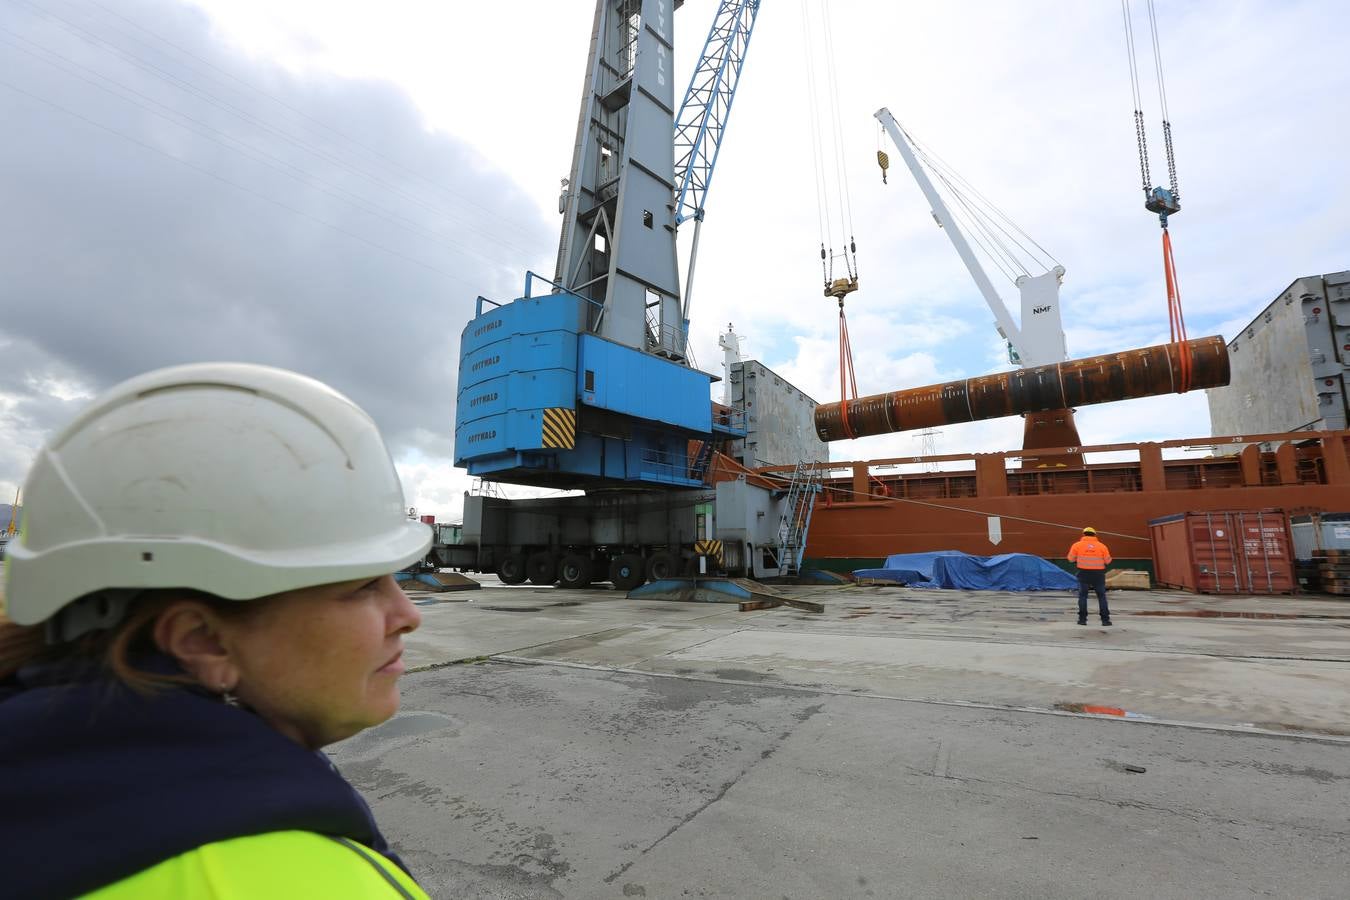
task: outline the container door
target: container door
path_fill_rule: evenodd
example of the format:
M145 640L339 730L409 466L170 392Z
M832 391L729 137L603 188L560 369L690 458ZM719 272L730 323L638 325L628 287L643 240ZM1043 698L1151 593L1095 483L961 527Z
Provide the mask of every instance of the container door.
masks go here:
M1258 594L1289 593L1294 590L1294 575L1285 515L1282 511L1269 510L1265 511L1237 513L1235 517L1241 533L1241 569L1245 579L1245 587L1248 592Z
M1193 591L1197 589L1196 579L1198 568L1195 562L1190 541L1191 516L1187 515L1174 520L1159 522L1150 526L1150 532L1155 570L1155 579L1161 585Z
M1199 513L1189 517L1188 528L1196 574L1196 588L1197 592L1218 594L1237 593L1241 590L1238 572L1238 555L1232 516L1227 513Z

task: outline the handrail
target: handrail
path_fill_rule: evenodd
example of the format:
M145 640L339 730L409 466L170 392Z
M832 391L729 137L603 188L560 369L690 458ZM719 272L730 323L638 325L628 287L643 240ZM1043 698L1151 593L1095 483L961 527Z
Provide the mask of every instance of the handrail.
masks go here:
M650 321L645 325L646 343L648 352L661 349L668 349L687 360L689 356L688 333L686 329L680 326L665 324L658 324ZM669 348L665 347L668 338Z
M544 282L554 288L556 292L564 293L603 309L604 304L591 298L576 293L566 288L560 283L531 271L527 269L524 299L533 299L531 291L533 280L537 279Z
M701 477L695 477L692 472L694 462L688 454L647 448L640 452L640 473L662 483L693 486L703 483Z
M747 412L745 408L731 406L723 404L721 409L716 404L713 409L712 423L714 427L721 426L729 430L738 432L745 431L747 426Z

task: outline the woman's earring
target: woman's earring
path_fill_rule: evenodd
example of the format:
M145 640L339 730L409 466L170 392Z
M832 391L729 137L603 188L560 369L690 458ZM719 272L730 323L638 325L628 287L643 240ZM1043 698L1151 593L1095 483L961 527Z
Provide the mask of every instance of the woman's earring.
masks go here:
M222 683L220 696L223 703L228 706L237 707L240 705L239 698L235 695Z

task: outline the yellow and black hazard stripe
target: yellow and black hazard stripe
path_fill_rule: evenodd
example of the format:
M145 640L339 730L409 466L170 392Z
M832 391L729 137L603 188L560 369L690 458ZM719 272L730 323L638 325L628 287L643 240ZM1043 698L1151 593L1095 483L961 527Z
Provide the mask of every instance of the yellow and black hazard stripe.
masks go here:
M576 410L568 408L548 408L543 411L541 444L544 448L567 449L574 449L576 445Z
M720 565L723 561L723 542L719 540L700 540L695 542L694 549L696 555L709 557L715 559Z

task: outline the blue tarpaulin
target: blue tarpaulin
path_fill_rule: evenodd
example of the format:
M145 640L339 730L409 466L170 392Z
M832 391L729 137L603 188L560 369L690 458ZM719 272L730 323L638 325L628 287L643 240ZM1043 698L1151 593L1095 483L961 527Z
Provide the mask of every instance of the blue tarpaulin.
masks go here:
M892 581L914 587L977 590L1029 591L1044 590L1075 590L1078 581L1070 574L1039 557L1029 554L1015 553L984 557L953 551L938 551L928 553L898 554L888 557L884 568L854 570L854 577Z

